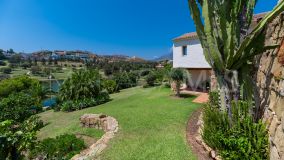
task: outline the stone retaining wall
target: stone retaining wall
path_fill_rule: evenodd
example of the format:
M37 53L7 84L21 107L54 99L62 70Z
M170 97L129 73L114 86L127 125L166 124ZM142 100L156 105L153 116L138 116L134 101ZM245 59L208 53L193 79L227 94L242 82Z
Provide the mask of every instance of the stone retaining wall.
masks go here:
M270 139L270 160L277 160L284 159L284 44L283 40L284 34L284 18L283 13L273 21L269 26L267 30L266 39L266 44L277 44L281 45L280 50L279 48L272 50L267 51L256 60L258 62L256 65L257 71L255 77L257 84L259 98L257 102L256 101L257 105L260 105L260 110L259 114L263 116L263 120L267 125L269 131Z
M92 160L96 159L101 152L107 147L107 145L109 142L114 136L118 131L118 123L116 119L112 117L100 114L84 114L80 119L80 120L82 127L95 128L104 130L105 132L101 139L99 139L96 143L92 145L87 149L83 151L79 154L74 156L72 159L73 160Z

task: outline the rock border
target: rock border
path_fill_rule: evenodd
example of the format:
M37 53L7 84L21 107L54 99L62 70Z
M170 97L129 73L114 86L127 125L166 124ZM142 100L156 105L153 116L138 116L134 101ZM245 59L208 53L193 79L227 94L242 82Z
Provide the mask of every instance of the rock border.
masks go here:
M215 151L207 145L206 144L203 140L202 137L202 126L203 128L202 113L203 109L201 108L194 111L190 116L187 125L187 133L186 135L188 144L191 146L192 150L192 152L196 155L199 160L213 160L211 159L217 160L221 160L221 156L217 156L217 152Z
M107 146L109 142L115 135L118 131L118 122L115 118L108 116L104 119L106 119L106 123L108 127L107 131L105 133L102 137L102 138L88 148L82 151L81 152L81 153L74 156L73 157L71 160L87 160L91 159L93 160L97 158Z
M195 138L198 144L202 145L203 147L212 159L217 160L222 160L221 156L219 156L217 151L214 150L205 143L202 137L203 123L204 125L203 120L203 113L201 112L199 116L197 124L198 128L197 134Z

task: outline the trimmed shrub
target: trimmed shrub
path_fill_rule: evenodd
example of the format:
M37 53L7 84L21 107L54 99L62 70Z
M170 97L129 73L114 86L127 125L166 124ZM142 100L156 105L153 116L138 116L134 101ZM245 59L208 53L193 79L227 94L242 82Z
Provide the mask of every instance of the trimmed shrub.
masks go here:
M77 139L75 135L66 134L59 136L55 138L48 138L39 143L39 145L35 150L31 151L31 153L30 158L49 159L55 159L66 160L70 159L75 155L85 148L86 148L85 144L83 140L78 138Z
M268 134L265 125L261 121L257 122L253 122L253 117L249 113L249 107L247 102L240 101L237 103L233 103L232 110L233 116L230 121L227 113L219 111L219 109L214 106L213 107L209 105L206 107L203 116L204 125L203 132L203 138L208 145L219 152L221 156L225 159L241 160L248 159L259 159L263 160L268 159L269 152L268 145L269 147Z

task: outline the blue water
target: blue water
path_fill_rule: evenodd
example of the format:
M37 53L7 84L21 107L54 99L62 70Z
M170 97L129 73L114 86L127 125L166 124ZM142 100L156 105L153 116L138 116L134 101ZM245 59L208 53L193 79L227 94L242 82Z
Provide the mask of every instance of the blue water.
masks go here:
M63 80L58 80L60 81L54 80L50 81L42 81L41 83L44 88L51 89L52 92L57 93L58 93L58 92L60 88L60 86L63 82ZM56 105L56 97L51 98L47 99L42 102L43 107L50 107Z
M56 105L56 98L52 98L44 100L42 104L44 108L45 107L50 107Z

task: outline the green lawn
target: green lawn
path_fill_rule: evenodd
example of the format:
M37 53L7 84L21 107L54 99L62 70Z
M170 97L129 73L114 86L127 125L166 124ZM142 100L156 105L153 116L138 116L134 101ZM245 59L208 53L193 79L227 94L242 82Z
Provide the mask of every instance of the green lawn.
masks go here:
M85 113L103 113L115 117L119 123L119 132L114 139L112 139L108 147L102 154L101 159L114 160L161 160L179 160L196 159L186 141L186 124L189 117L193 111L197 109L200 105L191 102L194 97L183 99L179 99L169 96L172 94L170 90L165 88L152 88L144 89L136 87L134 88L128 89L116 94L111 95L113 100L111 102L95 107L75 112L69 113L56 112L50 111L40 114L43 120L51 123L44 128L43 128L39 134L39 138L53 137L60 134L67 133L82 133L93 136L97 138L103 134L102 132L94 129L83 129L79 127L79 117Z

